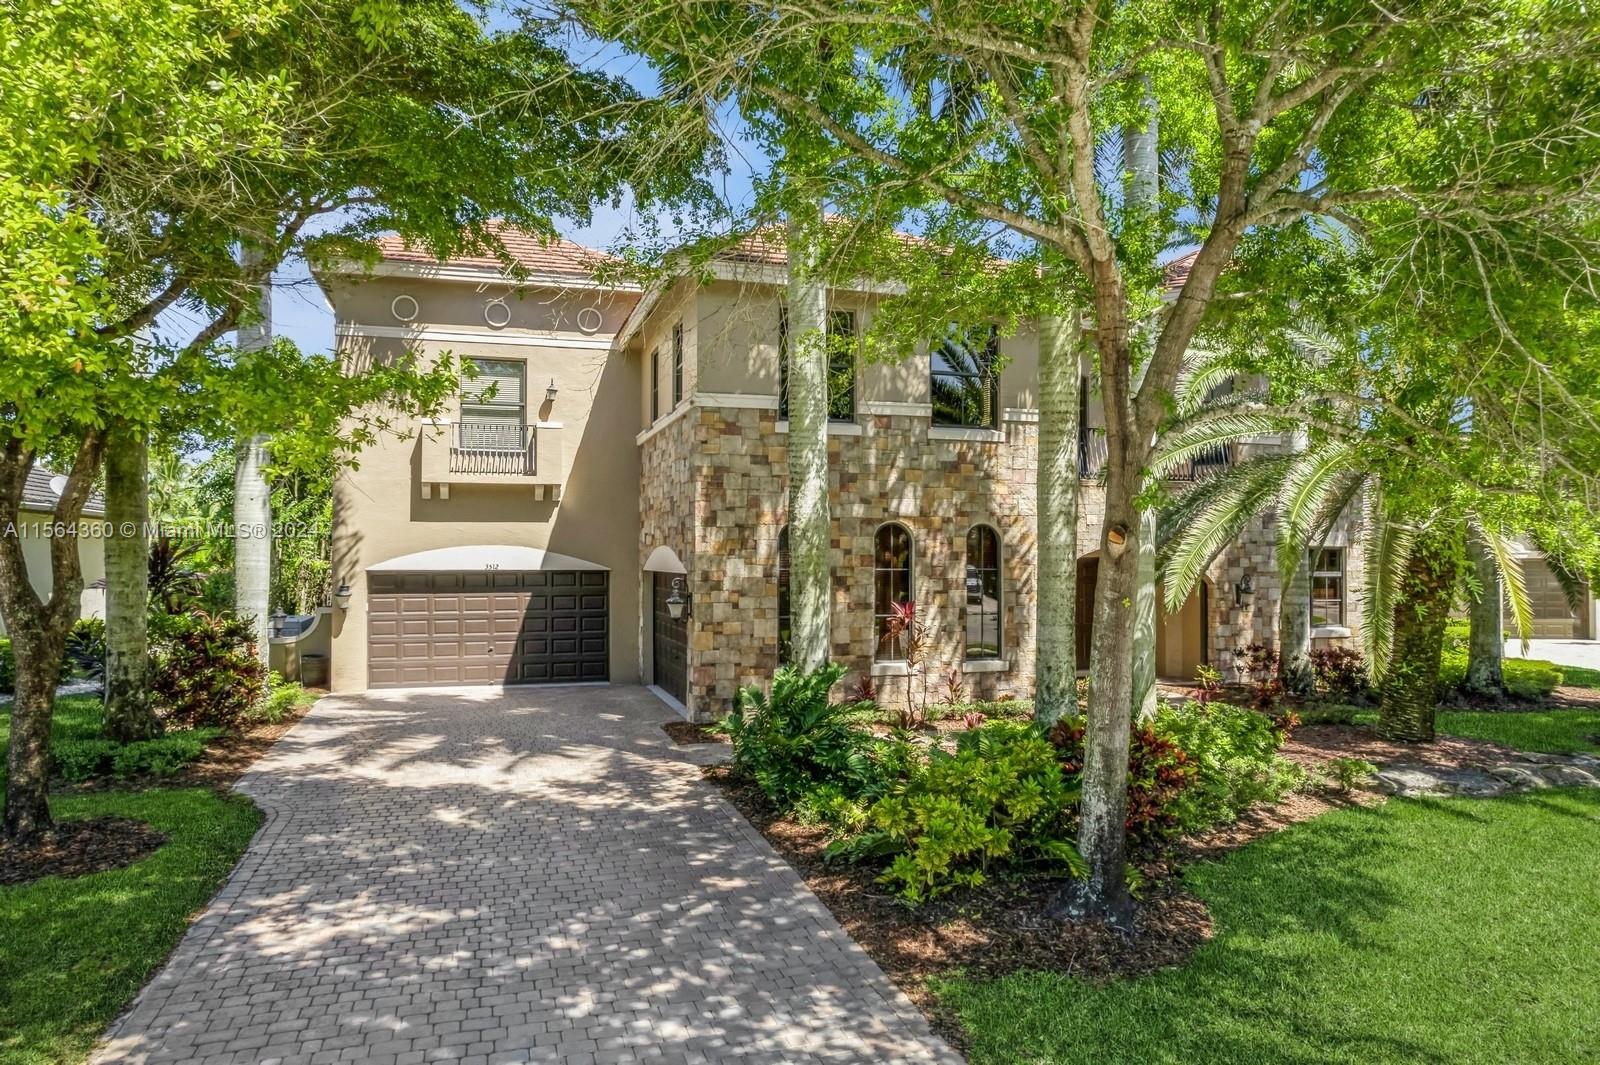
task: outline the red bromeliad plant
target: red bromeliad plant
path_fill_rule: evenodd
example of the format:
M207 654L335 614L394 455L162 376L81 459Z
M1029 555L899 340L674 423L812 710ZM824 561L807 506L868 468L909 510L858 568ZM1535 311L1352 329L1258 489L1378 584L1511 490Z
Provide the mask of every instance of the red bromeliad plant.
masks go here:
M889 614L885 620L885 630L879 644L892 652L898 651L906 667L904 708L899 711L899 727L907 729L919 727L926 722L927 700L927 688L925 676L925 661L928 643L926 627L918 615L914 600L891 605ZM914 692L920 679L921 703L914 700Z

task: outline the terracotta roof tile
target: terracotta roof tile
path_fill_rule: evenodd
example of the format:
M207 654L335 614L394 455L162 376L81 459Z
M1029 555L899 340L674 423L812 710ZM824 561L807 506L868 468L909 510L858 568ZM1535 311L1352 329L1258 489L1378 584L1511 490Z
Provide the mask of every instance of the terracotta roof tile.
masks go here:
M1180 289L1185 283L1191 269L1199 253L1198 249L1167 263L1164 268L1166 286L1171 289Z
M599 265L617 262L613 256L558 237L549 238L502 223L490 225L512 260L530 273L584 277L591 276ZM390 261L439 264L439 260L425 249L408 245L400 237L391 235L378 238L377 244L384 258ZM443 265L501 269L504 264L496 255L486 251L480 254L461 254L444 261Z

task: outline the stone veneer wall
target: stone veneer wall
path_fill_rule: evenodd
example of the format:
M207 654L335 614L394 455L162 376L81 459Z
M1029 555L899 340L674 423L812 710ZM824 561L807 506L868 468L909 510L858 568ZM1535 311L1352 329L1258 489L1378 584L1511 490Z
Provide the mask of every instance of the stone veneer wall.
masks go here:
M1004 441L930 438L928 417L864 414L861 435L830 435L830 499L834 526L833 659L847 668L847 691L871 676L876 641L873 625L873 543L877 527L899 520L913 535L913 592L932 635L926 677L932 699L943 700L950 671L962 669L966 530L987 522L1000 533L1003 571L1002 624L1004 670L960 673L970 698L1029 697L1033 686L1037 417L1029 413L1002 423ZM779 431L775 409L696 405L644 441L642 449L641 562L659 545L670 546L684 562L695 606L689 628L689 705L697 719L715 718L730 709L740 685L765 682L777 667L778 535L786 519L786 434ZM1207 571L1212 583L1209 650L1212 664L1226 667L1229 654L1252 642L1275 643L1279 590L1270 517L1257 520ZM1104 509L1102 487L1085 482L1080 499L1080 556L1097 551ZM1353 534L1346 564L1347 614L1352 630L1358 626L1359 544ZM904 699L906 680L896 675L873 677L882 702ZM1256 592L1236 607L1232 588L1249 571ZM642 644L648 674L650 639L647 604Z

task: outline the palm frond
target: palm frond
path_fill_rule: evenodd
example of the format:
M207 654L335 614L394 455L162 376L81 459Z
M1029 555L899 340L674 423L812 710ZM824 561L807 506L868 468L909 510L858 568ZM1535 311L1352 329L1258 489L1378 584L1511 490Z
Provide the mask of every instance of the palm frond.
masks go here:
M1521 560L1515 555L1513 542L1496 530L1492 529L1474 517L1470 521L1471 527L1487 550L1500 576L1506 599L1510 605L1524 655L1527 651L1533 623L1533 613ZM1481 594L1490 594L1490 589L1483 589Z
M1174 468L1197 457L1212 453L1219 447L1249 437L1274 434L1292 430L1296 425L1294 420L1284 415L1253 409L1207 408L1198 415L1179 424L1163 434L1163 440L1149 468L1151 478L1160 478Z
M1584 575L1579 571L1570 567L1557 549L1558 545L1535 533L1531 538L1534 546L1541 552L1543 559L1562 590L1565 600L1572 611L1581 614L1586 608L1588 597L1588 585Z
M1176 385L1174 398L1179 414L1187 415L1197 411L1207 404L1212 392L1238 373L1230 358L1223 354L1192 348L1191 353L1194 357L1180 375Z
M1298 453L1286 474L1278 503L1279 519L1276 541L1276 551L1280 572L1286 578L1298 567L1300 559L1317 535L1324 531L1328 499L1354 471L1355 448L1345 442L1327 442Z
M1364 564L1365 578L1362 633L1363 648L1373 680L1379 681L1387 671L1393 646L1395 608L1398 601L1399 587L1414 550L1415 532L1411 527L1389 520L1380 484L1373 482L1366 498L1367 537Z
M1197 497L1192 509L1184 509L1184 524L1171 539L1159 564L1168 610L1177 610L1202 578L1207 567L1226 546L1236 539L1251 519L1270 506L1278 492L1285 470L1294 456L1272 455L1241 462L1190 490L1184 498Z

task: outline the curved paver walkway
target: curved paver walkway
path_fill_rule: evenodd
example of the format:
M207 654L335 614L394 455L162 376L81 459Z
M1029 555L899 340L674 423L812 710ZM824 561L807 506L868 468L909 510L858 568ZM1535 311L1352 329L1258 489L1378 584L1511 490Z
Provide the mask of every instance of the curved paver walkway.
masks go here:
M710 751L673 746L658 727L671 713L642 688L591 688L389 692L323 699L239 784L269 815L233 877L101 1046L95 1061L287 1063L532 1062L960 1062L749 823L700 779L694 760Z

